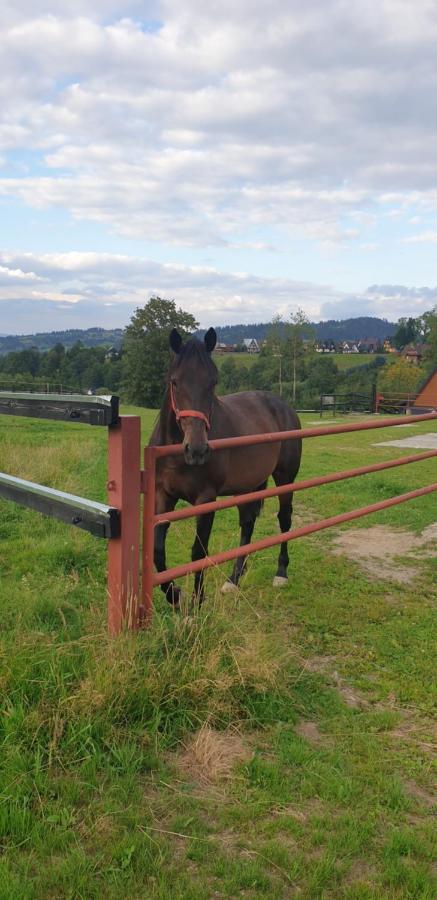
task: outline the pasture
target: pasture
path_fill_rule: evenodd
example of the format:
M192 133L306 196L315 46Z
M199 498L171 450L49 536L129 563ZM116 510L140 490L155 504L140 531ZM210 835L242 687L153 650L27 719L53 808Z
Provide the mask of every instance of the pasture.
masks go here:
M429 495L340 528L291 543L290 585L282 591L271 588L278 548L252 556L238 595L220 595L224 570L207 571L207 601L200 612L175 616L157 589L153 630L110 640L106 635L106 546L89 535L14 505L0 501L0 680L2 701L0 775L0 898L146 898L200 900L215 897L425 898L436 896L432 878L433 620L435 561L430 555L436 496ZM106 430L0 416L0 470L105 502ZM435 459L296 494L294 524L301 524L410 490L435 480ZM401 456L405 451L374 443L435 431L435 422L401 428L306 439L300 479ZM231 509L217 514L209 549L215 553L238 542L237 512ZM170 528L167 559L171 565L188 560L194 525L188 520ZM276 500L267 501L253 537L263 537L276 529ZM142 410L145 442L157 413ZM303 425L315 418L303 414Z
M254 353L240 352L230 353L218 353L216 352L212 354L213 361L219 370L226 359L231 359L238 366L242 366L251 367L260 354Z
M381 354L372 354L352 353L348 354L342 353L330 353L328 354L318 354L317 359L318 357L332 359L340 371L365 365L370 363L374 360L376 356L383 356L387 362L390 354L379 353Z
M361 366L368 364L374 360L376 355L381 356L387 359L390 354L368 354L352 353L348 354L338 353L327 353L325 354L317 354L315 358L318 360L319 358L330 359L335 363L340 371ZM213 353L213 359L219 370L225 359L231 359L235 362L237 366L243 366L250 367L258 358L259 354L251 354L243 352L237 353L226 353L222 354L218 353Z

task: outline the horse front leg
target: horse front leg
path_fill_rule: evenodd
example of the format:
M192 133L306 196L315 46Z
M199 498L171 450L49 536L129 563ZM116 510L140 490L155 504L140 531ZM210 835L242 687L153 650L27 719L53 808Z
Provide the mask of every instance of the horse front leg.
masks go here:
M208 546L210 535L214 520L215 513L211 512L197 517L196 522L196 534L192 549L192 561L196 561L204 558L208 555ZM204 597L204 570L195 573L195 582L193 599L198 602L199 607L203 603Z
M154 561L157 572L165 571L167 567L166 560L166 536L171 523L160 523L155 527L154 544ZM179 608L181 593L181 589L171 580L160 585L161 589L165 595L166 599L175 609ZM156 514L158 514L172 511L177 503L176 499L170 496L161 490L157 489L156 496Z

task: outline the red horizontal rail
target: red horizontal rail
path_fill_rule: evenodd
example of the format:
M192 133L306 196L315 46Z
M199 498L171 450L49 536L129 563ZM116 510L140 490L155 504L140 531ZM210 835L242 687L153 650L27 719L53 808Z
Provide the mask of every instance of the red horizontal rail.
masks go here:
M296 429L288 431L259 434L251 434L208 441L211 450L229 449L237 447L252 446L261 444L281 442L287 440L304 438L382 428L405 424L404 419L394 419L390 418L378 421L364 422L333 426L302 429ZM155 458L179 455L183 454L183 444L156 446L151 449ZM413 416L414 424L423 421L437 419L437 412Z
M187 507L170 512L158 514L153 517L154 523L168 523L198 516L207 513L245 504L246 503L269 498L347 479L374 472L428 459L437 456L437 450L432 450L419 454L411 455L367 466L345 470L326 476L321 476L293 483L233 496L222 500L209 502Z
M430 493L437 490L437 482L425 487L345 513L337 515L297 529L267 538L204 558L187 564L174 567L153 575L153 584L158 585L182 576L194 573L213 566L292 540L341 524Z

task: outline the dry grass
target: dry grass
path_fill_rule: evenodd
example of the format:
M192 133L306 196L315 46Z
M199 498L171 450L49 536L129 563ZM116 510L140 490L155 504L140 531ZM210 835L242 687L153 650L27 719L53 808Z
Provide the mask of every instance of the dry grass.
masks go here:
M246 741L235 731L218 732L205 723L189 740L183 744L183 752L176 757L176 764L188 778L196 782L205 783L215 782L230 778L237 764L250 761L253 754Z

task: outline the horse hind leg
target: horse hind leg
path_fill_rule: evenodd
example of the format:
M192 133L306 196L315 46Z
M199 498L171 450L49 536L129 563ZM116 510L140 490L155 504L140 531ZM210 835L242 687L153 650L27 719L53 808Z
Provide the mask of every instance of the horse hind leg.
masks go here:
M253 502L245 504L239 508L240 528L240 547L250 543L252 536L256 520L261 510L262 501L253 501ZM247 556L241 556L236 559L232 573L229 578L222 587L222 593L232 592L236 591L241 577L245 570L247 562ZM265 484L257 488L261 489L265 488Z

